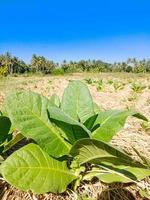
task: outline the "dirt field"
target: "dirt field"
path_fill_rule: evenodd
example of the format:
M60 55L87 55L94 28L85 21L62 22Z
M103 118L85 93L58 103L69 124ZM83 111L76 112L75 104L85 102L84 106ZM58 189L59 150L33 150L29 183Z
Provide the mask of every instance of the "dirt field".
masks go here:
M77 79L87 83L88 86L95 101L100 107L102 110L117 109L130 109L138 111L146 116L150 121L150 75L138 74L129 74L119 73L109 74L111 73L103 74L84 74L77 74L61 76L49 76L15 77L9 77L0 79L0 105L1 107L6 95L10 92L14 90L29 90L40 93L45 96L49 97L53 94L57 94L61 97L65 88L70 80L74 80ZM137 155L133 149L133 147L146 156L150 158L150 122L147 123L132 117L128 119L126 124L123 130L115 136L112 142L113 143L127 151L132 155L137 157ZM143 184L142 187L150 189L150 183Z

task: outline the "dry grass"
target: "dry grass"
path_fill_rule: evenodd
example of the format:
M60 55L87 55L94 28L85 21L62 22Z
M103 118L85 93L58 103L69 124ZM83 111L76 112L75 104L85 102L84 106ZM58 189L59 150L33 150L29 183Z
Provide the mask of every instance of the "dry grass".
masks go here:
M50 193L43 195L35 195L30 192L24 192L17 189L11 186L5 182L4 181L0 181L0 199L3 200L142 200L142 199L139 194L139 189L144 189L143 187L146 183L146 181L140 182L139 185L129 184L114 184L106 185L98 181L94 183L91 182L87 183L82 183L80 187L78 188L77 192L73 192L72 190L67 190L65 193L61 194L56 194ZM145 200L147 200L146 197Z
M149 101L150 97L150 80L149 75L124 74L116 73L114 74L108 73L106 74L80 74L61 76L30 77L8 77L0 80L0 106L5 98L6 94L13 90L30 90L41 94L48 97L55 93L61 97L65 88L70 80L74 79L83 80L83 81L87 78L91 78L93 81L93 83L88 85L91 92L94 100L103 110L116 109L129 109L131 108L142 113L150 120L150 105ZM83 200L87 199L92 200L92 199L109 200L140 200L142 199L139 194L140 189L146 189L150 191L150 179L145 179L147 180L142 181L137 185L122 185L118 184L106 185L99 182L91 183L83 183L78 189L78 194L70 190L61 195L49 194L42 196L34 196L30 193L25 193L17 190L2 181L0 185L1 193L0 199L5 200L13 199L18 200L22 199L23 200L33 199L44 200L55 199L66 200L74 200L79 199ZM149 158L150 156L150 128L144 128L141 123L141 121L133 118L129 118L123 130L115 136L112 142L115 145L122 148L133 156L137 159L140 159L134 149ZM147 87L141 92L137 94L132 90L131 86L133 82L138 82ZM95 82L102 79L104 86L102 91L97 91L97 86ZM124 85L122 89L115 90L112 82L116 81Z

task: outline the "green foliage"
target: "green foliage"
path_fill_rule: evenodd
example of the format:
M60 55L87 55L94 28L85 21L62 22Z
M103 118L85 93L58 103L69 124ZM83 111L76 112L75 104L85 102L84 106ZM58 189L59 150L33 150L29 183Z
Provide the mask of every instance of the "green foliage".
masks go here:
M145 132L146 130L146 132L150 130L150 126L149 122L145 121L144 121L142 122L141 123L141 127L142 127Z
M114 80L113 84L115 91L120 90L124 88L124 86L121 82L115 81Z
M0 55L0 75L5 76L9 74L15 76L19 74L25 74L25 76L27 76L35 73L38 74L49 74L60 75L64 75L64 73L86 72L125 72L130 73L128 72L137 73L143 73L150 72L150 60L138 60L134 58L130 58L125 62L116 62L112 64L104 62L100 60L88 60L72 61L68 62L65 60L61 63L60 64L48 59L43 56L38 56L40 55L33 54L30 65L28 64L16 57L11 55L8 51L4 54ZM91 80L86 79L86 83L91 84ZM109 84L112 84L112 81L110 80ZM100 86L98 90L102 90L100 88Z
M84 79L87 84L92 84L93 82L94 81L90 78L85 78L87 79Z
M50 86L52 84L52 80L49 80L48 83Z
M0 145L5 142L5 140L9 137L9 133L11 125L10 119L9 118L4 116L0 116Z
M102 91L104 88L104 83L102 79L101 79L97 81L96 80L97 86L97 91Z
M131 87L133 91L137 93L141 93L146 87L146 86L140 83L136 82L132 83Z
M51 96L50 100L50 104L53 106L60 107L60 101L59 97L55 94Z
M117 171L113 170L110 169L110 172L109 169L106 170L102 168L98 167L100 168L96 167L98 168L93 168L90 172L90 173L88 172L83 178L83 180L87 180L90 181L96 177L97 178L103 182L106 183L111 184L109 183L117 182L126 183L130 182L134 182L134 181L122 173L118 173Z
M137 95L136 94L132 94L132 95L128 97L128 101L133 102L131 101L135 101L137 99Z
M56 68L58 69L54 69L52 72L52 74L57 76L58 75L64 75L64 70L61 68Z
M52 124L49 119L47 112L48 107L51 105L50 101L46 98L37 94L30 92L16 92L18 93L13 93L9 95L6 99L5 105L6 107L7 112L12 122L16 128L20 130L22 134L26 137L31 138L37 142L45 151L53 156L59 157L64 155L68 153L70 148L70 144L61 137L61 133L57 126ZM57 142L58 148L55 148L55 144L53 141Z
M75 120L66 113L62 111L62 110L55 107L50 107L48 108L49 116L50 120L54 122L62 129L60 130L65 130L63 131L65 132L61 131L62 136L68 141L72 144L77 140L83 138L88 138L90 133L90 132L84 125L79 122Z
M0 65L0 76L6 76L8 74L8 70L7 66L1 67Z
M112 85L114 81L111 79L109 79L107 83L111 85Z
M75 172L68 169L66 163L67 162L61 162L56 160L51 157L45 152L37 145L33 144L29 144L12 154L1 166L1 172L6 181L18 188L24 191L31 190L35 193L45 193L51 190L51 192L57 192L61 193L65 191L68 184L78 177L75 173ZM15 178L14 176L15 173Z
M58 96L54 95L49 99L32 92L16 92L7 96L4 106L5 112L12 122L12 126L21 131L21 135L12 139L5 147L5 152L23 137L31 138L36 144L29 144L16 151L7 158L1 165L0 170L3 177L7 182L20 189L26 191L30 190L38 194L48 192L60 193L65 191L67 187L76 187L83 180L89 180L93 177L96 177L102 181L107 183L116 182L135 182L150 175L150 171L146 163L143 164L133 159L122 151L103 141L109 142L112 138L124 125L125 121L128 116L133 116L144 120L148 120L140 114L132 111L110 111L102 112L97 105L93 102L92 97L86 85L79 81L71 81L65 90L61 102ZM10 126L8 117L4 126L0 121L0 131L8 133ZM86 167L91 164L92 170Z
M134 182L134 181L143 179L145 176L149 176L150 174L150 170L145 168L145 166L138 162L132 159L131 157L115 148L101 141L89 139L83 139L78 141L77 141L72 148L70 152L70 153L74 158L75 156L75 162L76 162L80 165L87 163L95 164L95 165L99 167L95 170L90 171L84 178L85 179L92 179L92 177L97 177L102 181L106 183L119 182L127 183L128 182Z
M95 114L94 112L94 108L92 98L90 93L88 89L85 84L79 81L71 81L67 88L66 89L63 96L61 105L61 109L69 115L76 120L78 120L84 123L88 118Z
M115 165L125 165L142 166L140 163L134 161L131 157L115 148L113 146L106 143L105 142L86 138L87 139L82 139L77 141L73 146L71 149L70 154L74 157L76 158L76 162L78 162L80 166L86 163L91 163L98 164L98 165L106 162L110 162Z
M12 74L21 73L29 72L30 68L31 67L27 65L24 61L20 60L16 57L14 55L14 57L10 55L11 54L7 52L6 54L2 55L0 55L0 73L1 75L6 76L7 74L11 74L12 76Z
M97 115L100 111L100 107L94 102L93 103L95 115L96 113Z
M92 128L92 138L97 139L104 141L109 142L117 132L121 130L124 125L126 120L128 116L132 116L136 117L140 119L147 120L146 118L138 113L130 111L123 111L113 110L111 111L99 112L99 113L96 120L95 121Z
M143 162L143 164L147 165L148 167L149 170L150 168L150 160L147 155L146 156L144 152L140 152L135 148L133 146L133 149L135 152Z
M11 122L9 118L2 115L0 115L0 155L3 153L5 146L9 141L9 139L10 141L12 137L11 133L9 134L11 126Z
M120 166L116 166L109 163L105 163L107 164L100 164L98 169L98 166L95 170L95 168L87 173L83 178L83 180L91 180L95 177L96 177L100 180L105 183L112 183L116 182L125 183L135 183L140 180L144 179L146 176L150 176L150 170L148 169L136 167Z

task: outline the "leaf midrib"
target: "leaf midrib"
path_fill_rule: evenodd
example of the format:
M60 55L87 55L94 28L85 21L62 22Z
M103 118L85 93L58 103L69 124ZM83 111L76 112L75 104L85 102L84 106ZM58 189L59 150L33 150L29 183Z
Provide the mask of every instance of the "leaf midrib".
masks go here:
M83 163L88 162L96 159L107 158L118 158L115 156L100 156L102 157L98 156L93 156L91 160L91 158L87 159L85 159L87 160L83 162L80 164L85 164ZM86 156L80 155L84 157Z
M115 114L113 113L107 117L106 118L100 125L100 129L108 120L110 120L113 115L116 115L116 112Z
M61 140L64 145L65 143L65 145L68 149L69 151L70 147L65 141L64 143L64 139L59 135L52 131L50 127L46 122L45 124L45 120L44 122L41 116L40 117L35 113L31 111L28 107L24 106L24 109L26 109L30 112L28 113L32 113L30 114L36 117L34 118L36 118L45 125L48 129L48 131L49 129L51 133L52 132L55 136Z
M68 174L76 176L75 173L71 172L73 173L69 172L68 173L69 169L63 170L58 169L54 168L44 167L10 167L10 168L15 170L15 169L19 170L17 169L33 169L31 170L36 169L49 171L60 172L70 175Z

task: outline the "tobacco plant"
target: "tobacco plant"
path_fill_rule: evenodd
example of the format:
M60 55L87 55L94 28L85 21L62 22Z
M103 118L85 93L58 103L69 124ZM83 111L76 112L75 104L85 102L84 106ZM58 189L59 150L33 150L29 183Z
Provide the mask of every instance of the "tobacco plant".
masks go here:
M140 83L136 82L132 83L131 87L133 91L137 93L141 93L146 87L146 86Z
M87 79L84 79L87 84L92 84L93 82L94 81L90 78L85 78Z
M60 193L64 192L68 187L72 187L76 188L83 180L90 180L95 176L104 183L121 182L125 183L132 182L136 182L150 175L150 171L147 165L139 162L135 160L121 150L114 147L109 143L115 134L123 127L128 116L133 116L143 120L147 120L144 116L136 112L130 111L125 111L113 110L104 112L100 110L96 103L93 102L92 97L86 85L79 81L71 81L65 90L61 102L58 96L54 95L50 99L32 92L15 92L7 96L6 100L3 106L3 112L8 117L2 117L6 119L6 127L0 120L0 136L3 142L7 138L10 127L10 120L14 128L18 129L25 138L31 138L34 142L24 146L10 155L1 165L0 171L4 179L12 185L24 191L30 190L36 194L49 192ZM4 144L5 151L7 149ZM11 145L14 142L10 141ZM8 143L6 146L9 147Z
M122 90L124 88L124 84L120 82L116 81L115 80L113 84L115 91Z

